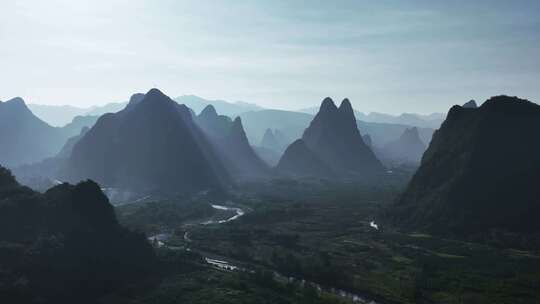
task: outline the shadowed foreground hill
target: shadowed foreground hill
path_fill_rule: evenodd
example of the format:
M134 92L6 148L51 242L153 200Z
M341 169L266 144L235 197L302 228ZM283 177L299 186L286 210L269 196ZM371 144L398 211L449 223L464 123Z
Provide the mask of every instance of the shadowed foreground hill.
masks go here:
M407 229L424 230L437 233L467 237L479 233L487 233L495 229L519 233L540 233L540 186L540 106L531 102L514 97L498 96L490 99L478 108L451 107L446 120L435 134L432 141L424 155L419 169L395 206L394 222Z
M63 184L50 189L45 194L40 194L18 184L8 170L0 167L0 303L63 303L72 300L85 303L121 288L133 278L144 276L151 266L154 258L152 249L142 234L133 233L123 228L118 224L113 208L96 183L88 181L75 185Z
M209 189L222 189L230 183L229 176L206 137L192 119L192 115L186 106L178 104L157 89L152 89L142 98L134 98L123 111L103 115L97 122L75 145L64 171L68 180L76 181L90 178L107 187L113 187L140 192L161 191L180 193L188 193Z

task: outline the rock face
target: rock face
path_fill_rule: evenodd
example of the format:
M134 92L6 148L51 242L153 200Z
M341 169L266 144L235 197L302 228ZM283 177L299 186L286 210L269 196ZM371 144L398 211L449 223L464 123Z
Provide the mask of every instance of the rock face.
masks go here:
M109 113L101 116L94 126L76 143L64 171L64 175L67 180L75 181L90 178L95 180L105 187L115 187L128 190L145 191L168 191L178 193L185 193L210 189L221 189L230 184L230 177L206 137L192 119L192 115L187 107L179 105L157 89L152 89L142 99L133 99L124 110L116 113Z
M80 295L84 293L86 301L91 301L104 295L110 287L119 288L132 278L143 276L153 262L154 255L151 247L146 241L144 235L128 231L118 224L114 210L96 183L87 181L75 185L63 184L50 189L44 194L37 193L18 184L8 170L0 166L0 238L2 242L2 257L0 261L2 272L0 279L0 302L5 303L67 303L80 301ZM19 280L22 276L25 283L21 285Z
M222 114L230 117L234 117L246 112L253 111L258 111L263 109L255 104L238 101L236 102L230 102L222 100L209 100L193 95L183 95L173 99L180 104L184 104L197 113L199 113L205 108L209 105L212 105L218 112Z
M471 100L467 102L461 107L466 108L478 108L477 104L475 100Z
M386 159L393 163L400 164L419 164L421 160L423 154L427 147L420 138L418 129L415 127L404 130L406 131L401 135L399 139L388 144L384 147L382 153Z
M214 107L209 104L195 119L197 123L201 128L217 151L221 160L224 164L231 176L237 179L264 177L268 176L269 172L269 168L264 161L261 160L250 145L246 135L240 118L238 116L233 122L228 116L218 115Z
M75 145L80 139L84 137L84 135L91 129L88 127L83 127L81 130L80 134L69 138L64 145L60 151L57 156L58 157L62 159L68 159L70 156Z
M384 171L383 167L372 151L363 141L360 133L357 127L353 110L348 98L343 101L338 109L334 103L330 98L325 98L318 113L303 134L302 138L306 145L312 151L324 162L339 176L349 178L354 178L358 177L369 178Z
M394 207L394 223L406 229L424 230L435 233L462 236L468 236L476 234L487 234L494 229L522 233L540 232L540 222L537 218L540 214L540 188L537 183L540 179L540 106L531 102L514 97L498 96L490 99L477 109L455 106L451 108L445 121L435 134L432 141L424 155L419 169Z
M373 144L371 136L368 134L366 134L362 136L362 139L366 145L370 148L373 148Z
M285 151L275 169L282 174L289 176L300 178L314 177L317 178L330 178L335 176L335 174L331 168L326 165L313 151L308 148L305 142L301 138L292 143Z

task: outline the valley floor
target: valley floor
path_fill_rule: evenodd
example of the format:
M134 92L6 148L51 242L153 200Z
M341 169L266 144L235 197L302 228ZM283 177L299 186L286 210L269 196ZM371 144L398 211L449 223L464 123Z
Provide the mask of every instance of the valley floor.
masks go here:
M540 255L534 252L495 248L486 245L443 239L420 233L402 233L386 226L380 219L399 191L403 183L398 180L374 186L318 184L278 181L264 185L246 185L246 191L222 203L242 209L247 213L230 221L223 222L236 214L230 210L208 209L209 202L187 203L156 202L151 204L152 208L180 209L185 217L171 222L171 210L148 221L136 208L148 208L148 204L117 208L121 221L132 227L144 230L150 235L164 229L169 233L160 249L165 255L190 256L189 263L194 270L187 271L185 267L169 275L144 296L152 299L151 303L172 303L170 299L181 299L187 303L366 303L484 303L540 303ZM228 262L224 264L208 263L208 259ZM198 224L213 219L213 224ZM222 265L235 266L226 269Z

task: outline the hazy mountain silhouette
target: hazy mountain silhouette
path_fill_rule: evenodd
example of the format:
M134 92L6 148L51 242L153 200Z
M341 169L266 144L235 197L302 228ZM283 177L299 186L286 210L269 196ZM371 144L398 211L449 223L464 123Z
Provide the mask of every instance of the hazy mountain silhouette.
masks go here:
M247 135L251 142L260 143L267 129L275 130L279 129L284 136L284 146L287 146L297 139L301 137L303 132L313 118L313 115L297 112L281 110L267 109L269 110L253 111L244 113L240 115L243 123L246 129Z
M66 105L50 105L32 104L28 104L28 108L38 117L49 124L56 127L60 127L64 126L72 121L75 116L85 115L89 110L85 108Z
M218 115L213 105L208 105L196 118L197 123L208 137L218 152L225 166L231 175L238 178L261 177L269 175L269 167L259 157L250 145L242 125L241 119L238 116L233 122L228 116Z
M67 303L80 302L81 294L89 303L113 289L120 288L135 277L145 276L154 259L152 248L145 239L144 235L128 231L118 224L114 210L97 184L91 181L86 181L76 185L62 184L50 189L44 194L37 193L18 184L8 170L0 166L0 238L2 242L2 257L0 261L2 272L0 279L0 302L5 303ZM20 284L20 278L24 278L24 284Z
M301 137L305 129L308 127L314 116L310 114L298 112L279 110L263 110L259 111L246 112L240 115L248 137L251 142L261 142L267 129L274 129L274 136L286 147L296 139ZM362 135L366 134L370 134L374 146L381 147L388 143L398 139L405 130L413 125L386 123L368 122L357 120L357 125ZM428 144L435 129L430 128L418 128L422 140ZM279 132L281 137L277 137Z
M107 113L115 113L124 109L127 103L125 102L112 102L104 105L90 107L84 114L85 115L96 116L100 116Z
M29 107L39 118L53 126L63 126L71 121L76 116L100 116L107 113L115 113L125 108L129 102L112 102L102 105L94 106L86 108L80 107L75 107L67 105L50 105L30 104ZM212 105L217 109L219 113L233 117L245 112L262 110L263 108L255 104L240 101L236 102L229 102L222 100L209 100L193 95L184 95L173 99L180 104L184 104L196 113L200 113L207 105Z
M416 127L413 127L405 130L403 134L397 140L385 145L381 152L385 159L389 160L390 162L399 164L400 163L419 164L421 160L423 154L427 147L420 138L418 130Z
M289 140L281 131L277 129L273 130L268 128L265 133L260 143L260 146L274 151L279 154L282 154L286 148L288 144Z
M369 134L372 140L372 146L378 148L382 148L387 144L392 142L396 140L408 129L412 128L412 125L395 124L385 123L365 122L357 119L357 124L359 129L362 134ZM431 128L417 128L421 139L424 143L429 143L435 130Z
M215 108L217 112L230 117L234 117L239 115L245 112L262 110L263 108L255 104L248 103L244 102L230 102L222 100L209 100L193 95L185 95L175 98L175 101L181 104L184 104L190 108L196 113L199 113L205 108L209 105L211 105Z
M12 167L22 164L36 162L48 157L54 156L61 148L68 138L79 133L81 128L84 124L84 119L78 120L63 128L52 127L35 116L29 109L21 98L15 98L5 102L0 102L0 147L0 163L7 166Z
M101 116L97 122L75 145L64 172L65 176L68 180L94 179L104 186L141 191L165 191L186 193L208 189L221 189L230 183L229 176L206 137L192 119L189 109L183 105L179 105L157 89L152 89L141 99L131 104L122 111Z
M324 178L332 178L336 176L332 169L311 150L302 139L298 139L290 145L285 151L275 169L279 173L288 176L303 178L309 177Z
M85 115L83 116L78 116L74 117L72 121L61 128L66 135L73 136L74 136L78 135L83 128L90 128L95 124L99 117L100 116L95 116Z
M363 141L357 126L352 107L348 99L343 100L343 101L338 109L333 101L328 97L323 100L319 111L303 134L302 138L308 148L311 150L333 170L337 174L344 177L369 177L384 172L384 168L372 151Z
M77 116L71 124L67 125L62 129L75 129L78 125L83 125L79 134L68 138L67 140L61 149L56 155L34 162L16 166L11 169L16 176L18 182L33 189L34 190L42 192L54 185L57 179L61 178L61 169L69 158L75 145L88 131L97 117L93 116ZM91 126L83 126L88 123Z
M126 106L127 102L117 102L113 103L108 103L104 105L84 108L85 107L76 107L68 105L52 105L30 104L28 106L33 113L42 120L55 127L62 127L71 122L76 116L96 116L96 120L101 115L107 113L112 113L120 111Z
M540 106L517 97L499 96L490 99L478 108L465 108L457 105L451 108L445 121L435 134L432 141L424 155L420 167L395 207L395 222L405 228L430 231L435 233L469 236L479 233L489 233L493 228L517 232L540 232L540 222L538 218L540 211L540 188L538 184L540 177Z
M276 139L272 130L273 129L268 128L265 132L260 144L261 147L266 147L264 148L272 149L278 151L280 150L279 144Z
M434 113L426 115L413 113L403 113L399 115L393 115L384 113L374 112L367 114L354 110L354 113L357 120L373 123L378 123L397 124L410 126L414 126L422 128L438 128L446 116L442 113ZM311 107L299 110L299 112L314 114L318 112L319 107Z
M58 154L57 157L64 159L68 159L71 155L73 148L78 141L90 130L90 127L83 127L81 130L80 134L79 134L68 139Z

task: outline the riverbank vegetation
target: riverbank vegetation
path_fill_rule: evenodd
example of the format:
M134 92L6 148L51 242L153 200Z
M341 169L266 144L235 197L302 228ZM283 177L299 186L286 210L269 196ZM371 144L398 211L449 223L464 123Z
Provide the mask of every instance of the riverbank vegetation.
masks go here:
M386 226L382 220L377 230L370 225L370 221L378 222L399 191L399 186L390 183L379 187L359 187L351 185L341 185L322 187L315 191L305 184L286 184L309 190L303 199L299 194L293 200L281 197L283 183L277 183L272 194L272 186L266 185L264 199L246 199L242 202L251 206L254 211L236 221L220 226L194 226L190 233L192 248L248 264L277 271L284 275L303 279L378 299L382 302L415 303L532 303L540 301L540 297L537 291L540 286L540 256L537 252L499 248L483 244L444 239L420 233L402 233ZM300 193L298 188L289 192Z
M385 222L385 214L408 180L407 174L374 186L341 183L277 180L264 184L253 183L244 187L245 191L237 194L228 203L248 211L245 215L228 223L205 225L197 224L217 216L206 200L186 203L161 202L117 208L121 221L133 227L137 226L150 235L166 227L172 232L161 252L173 251L167 255L192 254L189 265L162 277L157 285L146 293L144 299L152 299L152 303L172 303L173 299L202 303L319 303L346 303L350 298L337 296L337 292L318 292L335 288L382 303L540 303L540 256L538 252L497 247L486 244L443 239L428 234L397 231ZM203 256L227 261L242 271L219 270L204 262ZM235 215L224 213L219 215L222 219ZM302 287L297 284L303 280L308 283ZM160 223L153 228L151 222ZM308 300L310 292L315 298Z

